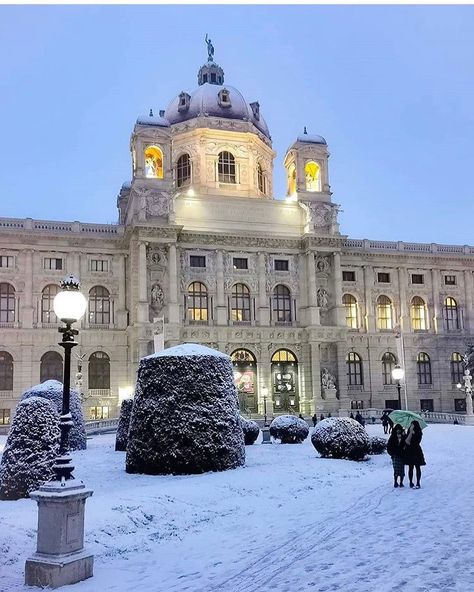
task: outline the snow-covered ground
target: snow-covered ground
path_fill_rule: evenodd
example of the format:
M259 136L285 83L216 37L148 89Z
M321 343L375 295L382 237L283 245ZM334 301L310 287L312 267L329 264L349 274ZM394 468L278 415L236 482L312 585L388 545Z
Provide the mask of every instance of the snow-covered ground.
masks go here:
M86 507L86 544L95 554L95 577L65 589L80 592L245 592L262 591L289 592L370 592L473 592L474 572L472 554L474 526L473 498L474 494L474 427L431 425L424 432L423 446L427 461L420 490L393 489L390 458L385 454L360 463L319 458L309 440L299 445L255 445L246 447L247 459L245 468L212 474L172 477L127 475L124 470L124 453L114 452L114 434L97 436L88 441L88 450L74 453L76 475L95 490ZM0 503L0 592L23 592L24 559L35 550L36 504L29 500ZM382 434L381 426L368 426L370 434ZM0 437L0 449L6 438Z

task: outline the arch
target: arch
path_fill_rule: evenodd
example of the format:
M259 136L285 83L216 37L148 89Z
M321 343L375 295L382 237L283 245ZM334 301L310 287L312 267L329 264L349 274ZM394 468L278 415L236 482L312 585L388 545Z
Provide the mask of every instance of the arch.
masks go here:
M446 297L444 303L444 316L445 318L446 330L451 331L460 329L459 316L459 310L457 302L454 298L450 297Z
M261 162L257 163L257 183L259 191L263 194L266 195L266 176L264 173L261 163L259 163Z
M451 378L452 384L458 384L462 382L464 371L463 356L458 352L453 352L450 359Z
M185 186L190 184L191 180L191 161L189 153L183 153L178 159L176 165L176 183L178 188Z
M100 351L96 351L90 355L88 369L88 389L110 389L110 359L106 352Z
M274 352L271 359L272 392L274 407L275 411L299 411L298 377L298 362L295 354L290 349L282 348Z
M94 325L107 325L111 323L110 310L110 294L106 287L100 286L93 286L89 292L89 324Z
M164 178L163 155L162 149L159 146L153 145L147 147L144 152L144 163L145 177L149 178L162 179Z
M201 281L194 281L188 286L187 295L187 303L188 319L192 321L208 322L208 300L209 300L207 287Z
M231 359L233 367L235 384L238 393L240 409L249 412L254 412L258 410L257 397L257 363L254 354L248 350L243 348L235 350L231 353Z
M320 165L313 161L308 161L305 165L305 171L306 191L311 192L321 192L321 172Z
M271 358L271 362L298 362L296 355L290 350L285 348L283 348L275 351Z
M291 298L291 292L289 288L282 284L278 284L273 288L272 309L275 322L280 323L292 323Z
M13 380L14 374L13 357L9 352L5 351L0 351L0 391L13 391Z
M342 300L345 310L346 326L351 329L358 329L358 308L357 299L353 295L349 294L344 294Z
M15 323L15 288L9 283L2 282L4 283L0 283L0 323Z
M48 324L57 323L58 321L57 317L54 311L54 299L57 294L60 290L60 287L56 284L48 284L43 288L41 298L41 324Z
M287 172L287 196L294 196L297 192L297 180L296 167L294 163L289 165Z
M219 183L223 183L236 184L236 167L235 158L233 154L229 151L221 151L218 156L218 179Z
M346 357L348 381L349 386L359 386L363 385L363 370L362 359L360 355L355 352L349 352Z
M393 368L397 364L397 360L394 354L390 352L385 352L382 357L381 362L382 360L382 369L383 385L390 385L394 384L392 373Z
M417 357L417 369L418 383L419 385L426 384L432 384L432 378L431 363L430 356L424 352L420 352Z
M40 383L44 382L48 380L56 380L63 383L63 358L57 351L49 351L44 353L40 360Z
M414 296L411 302L411 319L412 327L414 331L423 331L427 329L427 311L425 302L420 296Z
M232 286L231 299L231 320L234 322L251 322L251 304L250 291L247 285L243 283L237 283Z
M380 295L377 300L377 328L380 330L392 330L392 301L388 296L384 295Z

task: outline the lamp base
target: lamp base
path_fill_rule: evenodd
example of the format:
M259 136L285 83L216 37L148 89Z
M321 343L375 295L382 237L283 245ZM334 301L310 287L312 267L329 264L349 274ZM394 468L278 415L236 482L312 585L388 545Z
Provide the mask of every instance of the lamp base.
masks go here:
M263 427L262 430L262 444L270 444L272 443L270 433L269 427Z
M39 553L35 553L26 560L25 569L25 585L32 586L56 588L82 581L93 576L93 563L94 559L91 553L84 549L76 553L53 556Z

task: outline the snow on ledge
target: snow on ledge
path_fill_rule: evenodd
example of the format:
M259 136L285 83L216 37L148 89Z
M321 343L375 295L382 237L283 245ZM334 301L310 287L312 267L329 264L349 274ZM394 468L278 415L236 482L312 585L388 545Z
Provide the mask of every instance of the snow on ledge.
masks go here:
M184 343L161 351L142 358L143 359L149 359L159 357L169 357L192 356L212 356L216 357L229 358L227 354L200 344L190 343Z

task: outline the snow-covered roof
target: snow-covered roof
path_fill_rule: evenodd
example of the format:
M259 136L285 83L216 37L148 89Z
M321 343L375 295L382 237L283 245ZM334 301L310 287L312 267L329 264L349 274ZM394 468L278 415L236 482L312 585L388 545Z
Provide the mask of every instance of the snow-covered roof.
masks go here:
M169 357L192 356L211 356L229 358L227 354L200 344L190 343L184 343L158 352L145 357L144 359L159 357Z
M147 115L142 115L137 118L136 123L139 125L146 125L162 127L170 127L170 122L166 118Z

